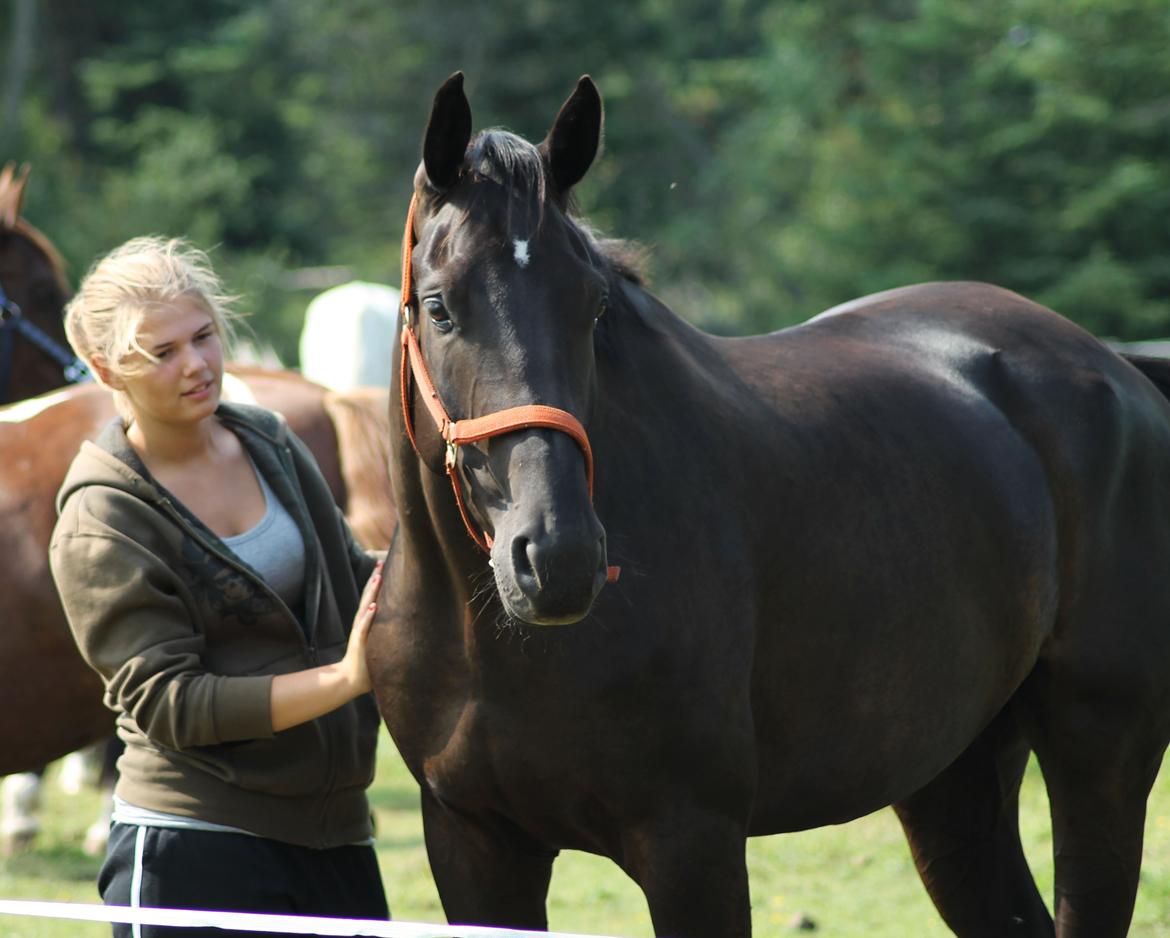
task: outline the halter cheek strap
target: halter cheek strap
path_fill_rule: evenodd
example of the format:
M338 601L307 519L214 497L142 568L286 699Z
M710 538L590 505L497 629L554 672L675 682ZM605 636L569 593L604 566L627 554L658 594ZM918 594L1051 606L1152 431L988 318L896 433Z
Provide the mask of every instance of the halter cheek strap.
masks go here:
M465 527L477 545L486 552L491 552L492 537L473 523L464 498L458 474L458 451L460 446L528 428L546 428L566 433L577 443L585 459L588 490L592 500L594 475L592 450L584 427L572 414L560 409L538 404L517 406L467 420L452 420L443 405L421 352L412 312L412 254L415 243L414 226L417 196L412 196L403 238L401 302L404 322L401 331L400 395L405 428L413 448L420 455L414 429L411 405L411 379L418 385L418 392L446 445L445 467ZM607 569L607 582L615 582L620 574L620 567L612 566Z

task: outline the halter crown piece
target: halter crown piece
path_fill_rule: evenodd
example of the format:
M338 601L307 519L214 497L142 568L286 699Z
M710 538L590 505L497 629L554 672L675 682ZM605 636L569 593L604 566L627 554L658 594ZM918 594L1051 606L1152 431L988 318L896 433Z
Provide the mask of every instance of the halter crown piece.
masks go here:
M566 433L579 445L585 459L588 489L591 499L593 492L593 455L585 429L573 415L563 410L540 404L517 406L467 420L452 420L443 405L422 355L412 315L412 255L415 244L414 222L417 200L417 194L411 198L402 244L402 279L401 296L403 319L401 334L400 394L406 432L416 453L420 453L414 431L410 400L411 378L418 384L420 396L446 444L445 468L464 524L471 537L482 550L490 553L492 538L486 531L480 532L469 515L457 473L458 450L460 446L527 428L546 428ZM610 566L607 570L607 582L615 582L620 574L620 567Z

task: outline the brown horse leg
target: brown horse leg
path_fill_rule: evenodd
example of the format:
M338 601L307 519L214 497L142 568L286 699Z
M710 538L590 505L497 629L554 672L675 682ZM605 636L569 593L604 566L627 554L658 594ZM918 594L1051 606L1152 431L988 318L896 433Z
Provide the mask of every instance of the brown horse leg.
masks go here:
M555 852L542 849L516 832L495 826L490 827L442 806L424 789L422 795L422 816L429 863L448 922L454 924L474 924L532 930L547 930L546 900Z
M1010 708L1001 713L961 756L927 786L894 806L908 839L916 866L933 902L949 927L959 936L1053 936L1054 924L1036 887L1022 850L1018 827L1018 793L1029 753Z
M1055 866L1055 917L1059 938L1120 938L1128 932L1139 880L1147 799L1158 772L1165 745L1164 738L1145 721L1151 712L1112 706L1103 696L1045 694L1033 740L1045 778L1051 804Z
M632 827L623 838L623 867L642 889L646 897L656 935L677 938L748 938L751 933L750 901L746 863L746 834L742 824L718 815L687 810L665 810L650 824Z

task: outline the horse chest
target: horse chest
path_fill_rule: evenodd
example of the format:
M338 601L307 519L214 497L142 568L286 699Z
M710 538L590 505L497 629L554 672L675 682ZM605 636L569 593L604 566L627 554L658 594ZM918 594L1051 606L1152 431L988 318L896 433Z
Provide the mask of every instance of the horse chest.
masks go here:
M587 764L591 756L585 741L567 725L559 732L554 721L502 705L469 693L456 706L456 713L444 716L436 712L427 753L414 753L426 783L439 800L465 810L488 809L514 815L538 810L553 788L561 793L588 784ZM412 754L404 753L410 762Z

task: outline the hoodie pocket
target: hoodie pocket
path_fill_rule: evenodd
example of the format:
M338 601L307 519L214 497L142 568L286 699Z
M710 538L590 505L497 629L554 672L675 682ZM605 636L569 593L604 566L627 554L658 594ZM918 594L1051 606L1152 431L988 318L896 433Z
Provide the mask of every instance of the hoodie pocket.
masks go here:
M244 790L284 797L304 797L320 794L327 784L330 770L329 754L321 728L316 721L281 731L272 737L207 747L202 752L204 759L213 764L215 773L229 783Z

